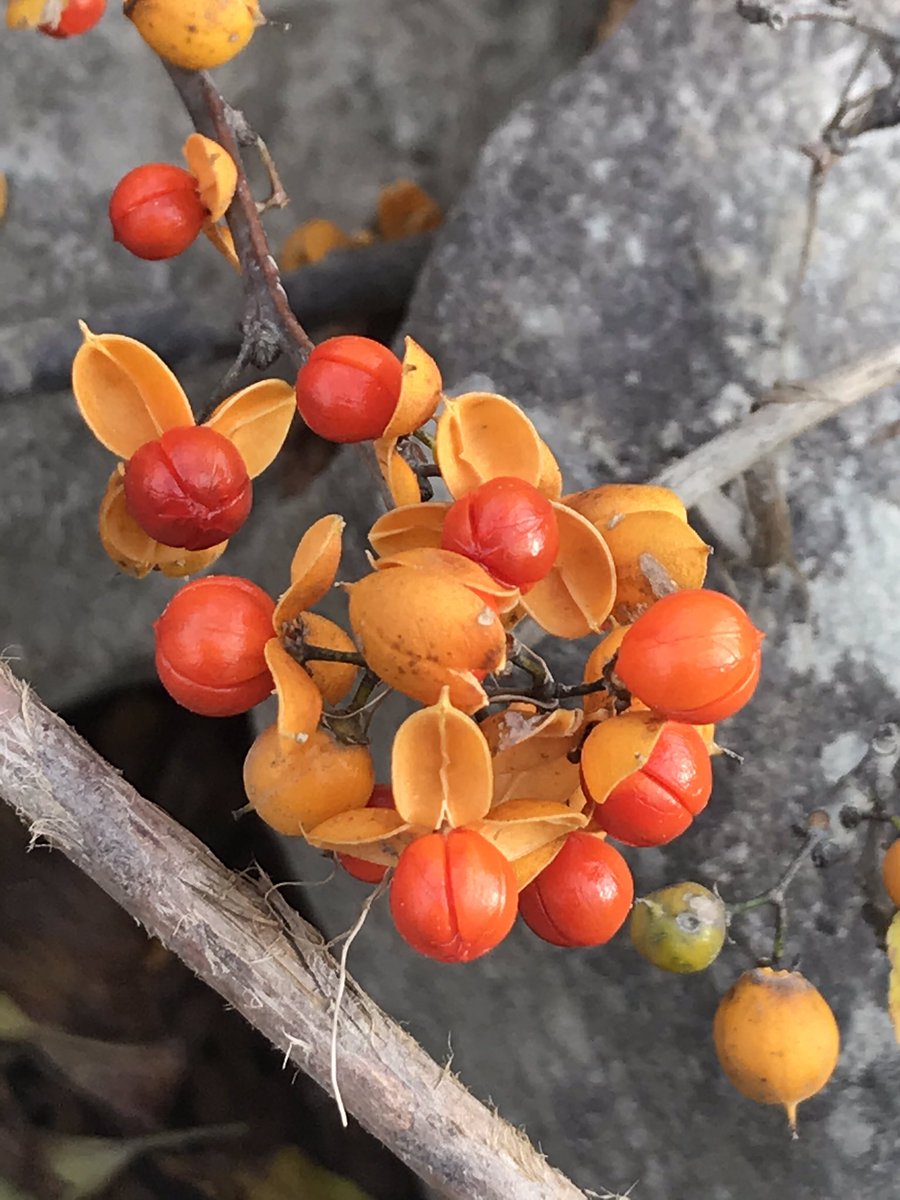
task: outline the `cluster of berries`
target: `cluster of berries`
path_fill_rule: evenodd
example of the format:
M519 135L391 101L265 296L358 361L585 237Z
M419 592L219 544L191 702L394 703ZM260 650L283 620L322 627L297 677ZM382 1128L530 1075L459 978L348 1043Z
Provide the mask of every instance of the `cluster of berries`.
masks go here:
M409 338L403 361L366 337L336 337L315 348L294 386L266 380L230 397L198 428L178 382L151 350L125 337L87 334L72 369L76 400L97 437L125 461L114 473L101 510L102 541L119 565L139 575L153 568L185 575L212 561L247 518L253 500L250 479L276 457L295 405L312 430L337 442L371 441L394 505L369 529L373 569L346 590L349 631L313 610L333 587L340 561L343 520L324 516L301 539L291 565L290 586L277 603L248 579L214 575L188 583L176 594L156 624L157 664L162 683L181 704L210 716L243 712L276 691L279 721L259 736L247 759L245 778L249 802L272 827L335 853L350 872L373 883L392 867L391 906L399 932L417 951L445 961L467 961L488 952L507 935L518 912L539 936L561 946L599 945L614 935L633 906L631 871L612 841L635 847L662 846L683 832L711 798L713 726L747 702L759 678L761 636L734 600L702 588L708 549L689 527L678 497L656 486L606 485L563 498L560 468L527 416L506 398L482 392L446 398L437 365ZM560 686L514 632L526 616L558 638L599 636L577 685ZM421 705L393 736L391 785L376 787L367 731L378 701L391 688ZM439 479L450 496L431 498Z

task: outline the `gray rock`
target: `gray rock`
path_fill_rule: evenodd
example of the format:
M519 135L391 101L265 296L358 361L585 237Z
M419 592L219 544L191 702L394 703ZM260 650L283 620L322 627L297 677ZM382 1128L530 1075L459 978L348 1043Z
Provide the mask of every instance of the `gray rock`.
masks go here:
M832 110L861 44L848 30L798 26L781 35L743 24L722 5L642 0L621 32L539 100L520 108L488 143L473 181L426 268L408 323L455 384L477 376L520 401L554 443L573 487L616 476L644 479L736 419L778 370L816 371L896 337L893 295L900 259L895 200L899 179L896 132L871 135L830 176L822 196L821 229L792 344L783 366L772 356L800 250L808 164L796 147L814 139ZM799 1200L882 1199L895 1193L898 1055L885 1007L886 960L864 915L878 832L827 872L805 867L793 895L789 949L834 1006L845 1043L832 1086L801 1108L801 1141L790 1143L780 1113L757 1108L733 1091L716 1066L709 1027L718 998L739 972L772 947L766 918L735 926L736 942L702 978L664 978L630 954L626 939L598 951L556 951L519 930L494 954L466 968L431 967L399 946L384 912L375 914L351 954L356 977L442 1059L451 1033L454 1071L541 1145L584 1188L628 1188L641 1200L767 1200L777 1191ZM735 586L767 636L764 678L756 700L719 735L748 757L741 770L720 761L712 806L671 849L629 853L640 892L683 877L719 882L727 899L751 895L774 882L796 845L790 826L826 799L832 782L853 766L878 723L900 713L900 615L895 596L900 560L900 441L877 438L900 414L896 394L870 401L797 441L784 462L804 589L787 572L764 579L739 562L711 576L713 586ZM330 933L350 925L361 891L343 880L308 896ZM575 647L558 662L575 678L581 661Z

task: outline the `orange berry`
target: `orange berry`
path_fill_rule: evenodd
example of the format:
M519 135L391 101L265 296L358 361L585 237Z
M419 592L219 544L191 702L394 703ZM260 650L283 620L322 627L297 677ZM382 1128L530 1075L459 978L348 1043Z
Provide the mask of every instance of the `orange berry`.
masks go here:
M257 0L125 0L124 13L134 24L143 40L162 58L176 66L191 70L205 70L219 66L231 60L247 45L259 24L264 23Z
M882 877L885 888L893 903L896 907L900 908L900 839L896 839L891 845L885 854L882 864Z
M517 886L513 867L496 847L471 829L453 829L446 833L431 833L415 840L402 852L391 884L390 907L398 932L419 953L443 962L468 962L488 952L507 936L516 918Z
M617 850L594 834L578 831L569 834L564 845L549 865L520 893L519 906L522 917L536 935L555 945L569 947L599 945L608 942L624 923L632 903L634 892L633 880L627 863Z
M279 735L275 724L262 731L253 744L244 763L244 784L249 803L265 823L280 833L298 837L331 817L347 811L365 807L374 787L374 768L368 747L340 743L325 729L317 729L303 743Z
M630 691L656 713L690 724L716 723L738 711L751 698L760 677L762 633L756 629L741 606L727 596L712 591L698 589L675 592L660 599L629 628L619 650L615 672Z
M191 173L175 165L163 163L150 163L137 167L123 176L112 193L109 203L109 216L115 240L137 257L152 261L166 259L176 256L188 248L199 234L207 213L200 199L195 178Z
M191 711L208 716L230 716L244 712L268 697L274 684L265 660L264 646L271 639L274 602L264 591L247 579L228 576L211 576L190 582L178 591L155 623L156 665L160 681L175 701Z
M762 967L745 972L722 999L715 1014L713 1030L716 1052L725 1075L742 1094L760 1104L779 1104L785 1107L792 1131L796 1129L797 1105L820 1091L828 1083L838 1061L841 1037L833 1012L819 991L798 972Z

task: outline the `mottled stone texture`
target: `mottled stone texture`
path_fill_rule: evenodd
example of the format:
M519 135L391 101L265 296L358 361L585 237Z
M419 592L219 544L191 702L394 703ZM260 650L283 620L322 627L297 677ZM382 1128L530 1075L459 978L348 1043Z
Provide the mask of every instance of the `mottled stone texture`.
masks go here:
M572 485L621 474L643 479L735 419L780 367L772 354L799 253L808 163L797 151L828 120L861 43L849 32L797 26L781 36L740 23L723 3L640 0L626 28L538 101L522 108L490 139L466 196L440 239L413 305L409 329L434 351L454 384L475 376L520 399L559 449ZM441 1057L452 1032L453 1069L537 1140L549 1157L587 1188L634 1188L639 1200L768 1200L777 1193L801 1200L881 1199L895 1192L898 1056L885 1010L886 962L861 914L868 858L799 877L788 948L832 1002L844 1033L844 1052L833 1086L801 1109L801 1141L790 1143L781 1116L740 1098L717 1071L709 1030L717 997L771 942L763 921L735 929L737 942L703 978L661 978L620 943L601 951L558 951L519 931L490 958L462 969L430 967L398 947L384 912L374 916L351 956L360 980ZM900 415L895 395L868 402L798 441L783 461L801 573L764 579L740 564L728 563L732 579L768 636L764 683L751 708L721 730L721 740L747 754L743 769L719 762L714 800L695 828L670 849L630 854L640 891L687 876L719 881L726 897L748 896L773 881L794 848L790 825L825 798L829 784L853 763L876 724L900 711L900 617L894 597L900 564L900 440L878 440L878 431ZM896 337L898 134L871 135L830 177L822 197L821 231L785 371L817 370ZM349 924L361 891L344 882L339 913L330 888L308 894L331 932Z

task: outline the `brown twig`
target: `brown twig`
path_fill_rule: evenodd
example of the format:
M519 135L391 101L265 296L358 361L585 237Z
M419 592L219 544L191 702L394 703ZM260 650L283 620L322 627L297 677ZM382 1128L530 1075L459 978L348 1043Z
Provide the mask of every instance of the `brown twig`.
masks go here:
M67 856L323 1088L330 1087L331 1018L339 984L339 968L315 930L289 909L269 887L229 872L195 837L142 797L0 664L0 794L30 829L33 842L47 843ZM449 1073L436 1089L437 1066L424 1050L372 1003L348 977L340 1022L340 1084L350 1113L443 1195L458 1200L578 1200L584 1194L549 1165L527 1140L478 1101Z
M283 352L296 370L303 365L314 345L295 317L285 292L260 219L257 205L244 169L234 125L234 110L226 103L206 72L188 71L165 63L166 69L196 129L219 143L235 161L238 169L238 179L234 199L226 216L240 264L244 286L244 309L241 325L243 345L251 347L250 359L258 368L265 369Z
M306 329L319 329L335 324L351 324L370 317L390 317L404 310L434 237L429 233L393 241L333 252L324 259L283 276L283 283L291 306ZM174 369L189 361L209 361L214 357L236 354L241 343L227 314L203 314L194 301L177 298L165 305L143 306L132 303L92 315L92 326L102 330L114 330L150 345ZM34 319L0 329L0 402L40 389L51 391L67 388L73 359L82 338L73 321L47 317Z
M900 341L881 350L851 361L816 378L788 383L778 383L763 396L754 411L738 425L718 435L663 470L651 481L676 490L687 505L692 505L707 494L733 480L760 459L853 404L900 382Z
M891 39L886 31L862 21L855 12L851 0L737 0L736 7L737 14L752 24L764 24L775 31L781 31L791 24L799 22L819 21L844 25L873 37Z

